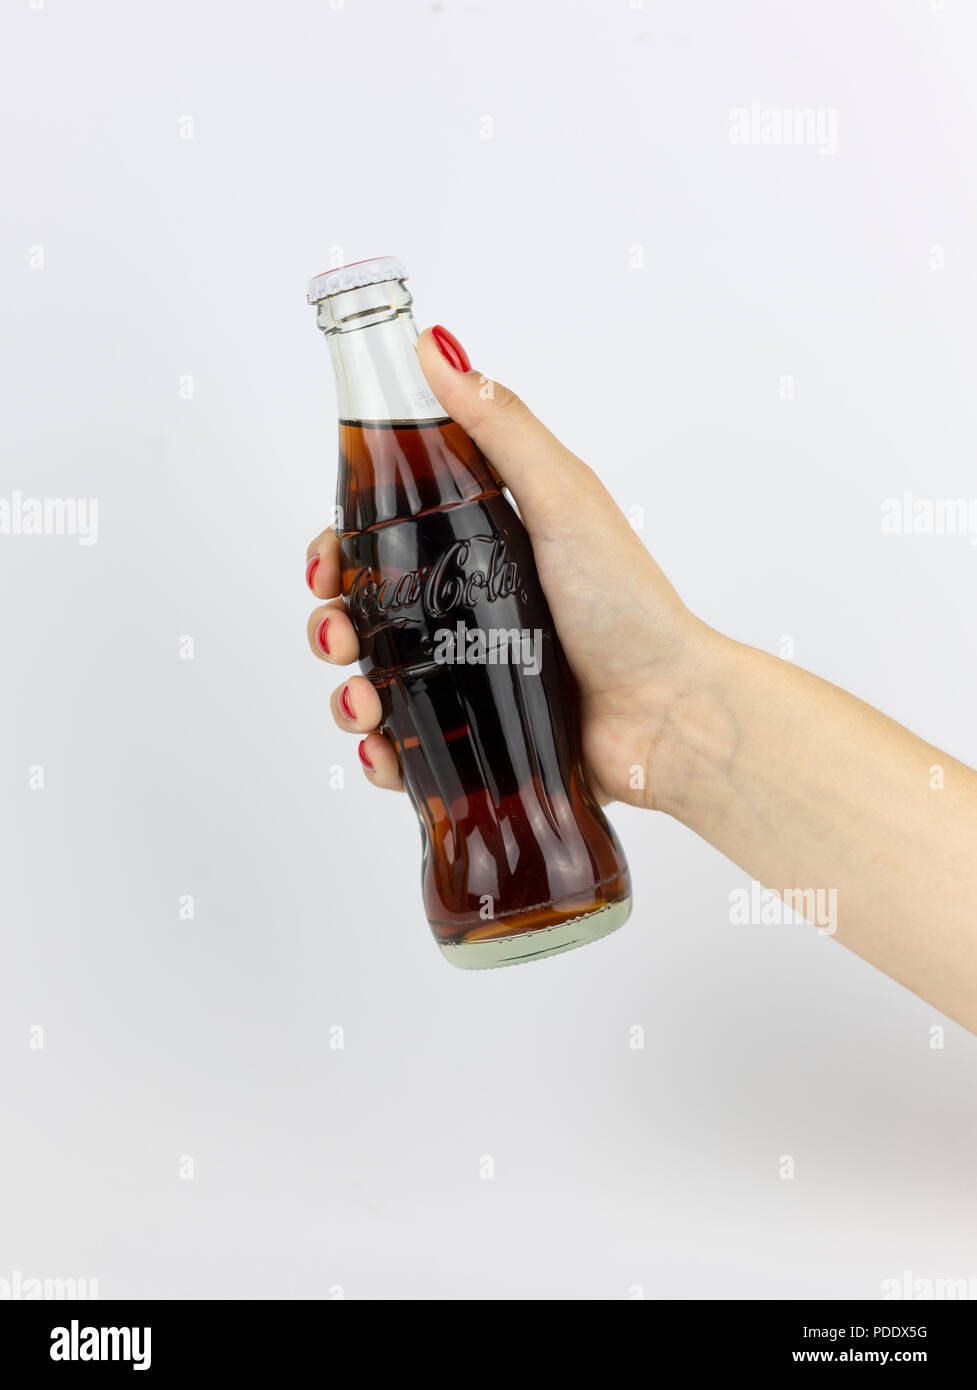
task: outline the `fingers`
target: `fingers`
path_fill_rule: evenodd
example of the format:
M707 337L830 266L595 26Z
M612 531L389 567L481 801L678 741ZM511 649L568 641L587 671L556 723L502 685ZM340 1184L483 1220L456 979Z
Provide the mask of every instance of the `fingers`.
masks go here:
M359 652L359 641L352 623L348 617L341 596L341 564L338 538L332 530L326 530L308 546L306 561L306 582L317 597L332 600L313 610L308 620L307 631L310 646L316 656L337 665L349 665L357 659Z
M381 788L402 791L404 786L395 749L388 739L377 731L366 736L358 746L359 759L370 781Z
M364 734L378 728L383 714L379 695L370 681L362 675L353 675L342 685L335 690L331 697L331 709L337 725L346 732Z
M359 639L354 627L346 613L344 601L340 598L315 608L309 618L307 626L308 640L313 653L321 660L337 665L348 665L357 660L359 653Z
M423 332L417 343L419 361L433 391L445 410L475 441L513 495L534 546L556 540L562 557L592 553L594 546L632 556L641 567L648 563L645 546L595 472L556 439L513 392L472 370L462 346L441 327Z
M445 329L438 327L423 332L417 343L419 361L432 390L448 414L477 442L512 492L531 531L534 514L553 504L554 495L565 505L588 505L595 491L605 491L590 469L557 440L512 391L471 370L464 349Z
M359 640L341 597L341 567L339 542L333 530L326 530L308 546L306 561L306 581L317 598L329 600L314 609L308 620L307 632L310 648L320 660L339 666L352 664L359 657ZM377 691L366 678L356 675L351 677L332 695L331 706L335 721L345 732L365 734L358 747L359 760L364 773L371 782L384 789L402 791L404 787L395 748L377 728L383 715Z
M315 596L320 599L330 599L339 596L341 592L341 573L339 540L333 530L326 530L308 546L306 561L306 582Z
M372 683L360 674L351 677L332 694L331 701L332 715L342 731L365 734L358 746L359 761L369 780L381 788L402 791L404 787L396 751L388 739L378 728L382 715L380 698Z

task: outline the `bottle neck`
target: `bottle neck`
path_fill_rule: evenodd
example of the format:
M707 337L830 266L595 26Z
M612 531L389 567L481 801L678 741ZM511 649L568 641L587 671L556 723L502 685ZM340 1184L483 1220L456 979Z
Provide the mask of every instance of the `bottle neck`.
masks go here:
M448 418L430 389L417 360L416 345L418 334L411 311L412 299L403 280L391 280L330 296L317 304L317 325L326 334L335 373L338 414L342 421L444 420Z

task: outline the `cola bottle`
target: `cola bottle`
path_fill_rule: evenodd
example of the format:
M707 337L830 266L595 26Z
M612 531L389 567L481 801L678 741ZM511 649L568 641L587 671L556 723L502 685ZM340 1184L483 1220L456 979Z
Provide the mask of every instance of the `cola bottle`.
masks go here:
M631 909L630 877L621 847L589 787L582 763L577 692L539 581L527 532L493 468L464 431L444 413L420 370L406 269L392 257L332 269L312 280L308 296L332 352L340 420L337 508L343 595L360 640L360 668L381 696L382 729L393 743L422 830L422 891L431 929L447 960L466 969L503 966L555 954L600 938L623 924Z

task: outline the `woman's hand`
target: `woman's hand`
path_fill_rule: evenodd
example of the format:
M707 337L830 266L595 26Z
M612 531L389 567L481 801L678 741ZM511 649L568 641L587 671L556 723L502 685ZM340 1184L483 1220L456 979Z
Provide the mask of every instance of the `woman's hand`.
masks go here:
M679 770L670 736L670 717L686 691L694 689L696 668L722 639L692 617L594 472L563 446L512 392L470 370L463 349L444 329L428 330L418 340L418 356L428 382L447 413L474 439L513 495L531 539L539 575L564 650L580 690L583 756L591 785L601 801L619 800L642 806L669 806L671 772ZM310 545L307 557L312 591L326 602L310 616L308 629L311 648L320 659L341 666L357 661L358 639L340 598L339 545L334 533L326 530ZM402 788L395 750L378 730L381 715L380 698L367 678L355 674L334 692L330 706L339 728L363 736L359 755L369 778L381 787Z

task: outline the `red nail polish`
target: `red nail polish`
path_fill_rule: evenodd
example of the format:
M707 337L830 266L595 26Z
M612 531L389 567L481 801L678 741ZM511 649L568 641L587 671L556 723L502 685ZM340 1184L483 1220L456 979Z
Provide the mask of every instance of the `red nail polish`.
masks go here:
M316 630L315 637L316 644L323 653L329 655L329 647L327 633L330 618L326 618L321 621Z
M316 553L307 564L306 577L306 581L310 589L312 589L316 571L320 562L320 556Z
M365 752L365 739L358 744L358 754L361 761L366 768L371 772L375 771L372 763Z
M346 718L351 721L355 720L356 716L351 703L348 686L344 686L339 698L339 703L341 711Z
M465 350L455 336L442 326L438 325L432 328L432 335L443 357L456 370L466 373L471 370L471 363Z

